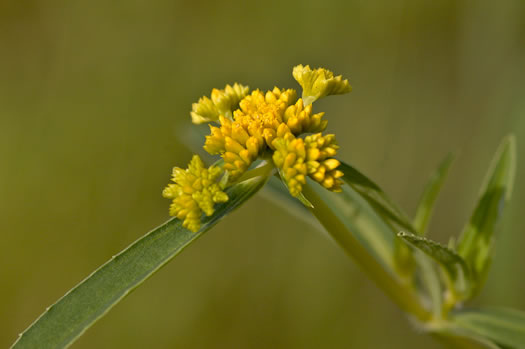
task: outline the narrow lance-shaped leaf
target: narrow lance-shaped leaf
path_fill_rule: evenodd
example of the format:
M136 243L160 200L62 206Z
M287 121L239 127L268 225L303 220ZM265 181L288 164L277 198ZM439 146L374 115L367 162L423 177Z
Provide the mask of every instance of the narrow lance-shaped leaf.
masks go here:
M433 210L437 197L449 171L450 166L454 157L450 153L442 162L437 170L430 179L424 191L417 208L415 217L413 221L414 231L417 235L425 235ZM432 301L435 315L440 314L442 305L442 293L440 281L436 274L435 265L429 261L427 257L416 254L415 258L421 269L421 277Z
M342 179L365 199L376 212L380 216L393 227L398 227L405 230L413 231L414 229L409 219L404 215L400 209L395 206L379 186L363 174L353 167L343 162L342 161L339 169L344 173L344 177Z
M436 242L426 238L403 232L401 232L397 235L402 238L411 245L419 249L432 258L442 266L451 281L456 292L459 292L459 295L464 295L468 294L470 283L470 271L465 261L454 251Z
M449 154L443 161L430 179L419 202L413 223L416 235L425 235L429 222L431 218L436 200L446 178L454 158L453 154Z
M256 177L226 189L230 201L221 204L217 204L215 212L212 216L203 218L202 226L198 232L192 232L182 227L181 221L174 218L145 235L114 257L75 287L48 309L24 332L20 336L12 348L17 349L28 348L51 349L67 347L117 303L192 242L213 226L227 214L246 201L262 187L266 181L267 177Z
M492 162L491 166L481 190L480 198L472 216L469 222L461 234L457 247L457 251L466 261L473 273L475 283L473 291L473 295L479 290L485 279L491 260L491 252L496 224L501 216L505 204L509 199L511 195L516 165L516 146L514 136L507 136L500 146Z
M341 179L352 188L361 198L365 200L374 211L376 215L382 218L383 222L390 226L393 234L398 231L398 227L407 230L414 230L410 222L400 210L391 203L391 201L380 187L363 174L353 167L341 161L340 170L344 172L344 177ZM271 178L268 185L265 188L266 196L271 199L276 198L275 202L286 201L282 206L288 209L294 214L300 216L298 217L308 223L312 222L311 216L306 208L312 204L299 205L299 201L290 196L281 183L273 178Z
M461 328L457 326L448 323L443 327L430 333L433 335L444 344L451 348L480 349L510 349L497 344L486 337Z
M400 209L396 207L381 188L375 183L356 169L348 164L342 163L340 168L344 173L343 180L366 200L373 209L391 229L394 235L400 230L404 230L415 231L409 219L404 215ZM410 249L402 242L395 238L394 243L394 260L396 272L404 278L406 282L410 282L416 269L416 262L415 257Z
M507 347L517 349L521 349L525 348L525 313L514 309L496 308L480 308L478 309L465 309L459 310L452 314L451 319L452 324L456 327L486 338L494 342L503 347Z

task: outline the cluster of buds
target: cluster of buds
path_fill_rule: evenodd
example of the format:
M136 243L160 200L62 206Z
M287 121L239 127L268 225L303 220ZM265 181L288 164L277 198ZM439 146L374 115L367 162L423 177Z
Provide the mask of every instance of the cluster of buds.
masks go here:
M324 187L330 190L337 192L341 191L342 182L339 178L343 176L343 172L337 169L341 163L337 159L333 158L336 155L338 147L334 134L329 134L324 136L320 133L319 133L305 137L306 151L306 163L308 175L313 179L318 182Z
M200 227L201 217L203 213L210 217L214 212L214 204L228 201L228 195L223 191L225 183L217 181L222 173L222 168L215 166L206 167L198 155L194 155L187 169L183 169L176 167L173 170L172 176L173 184L169 184L163 191L163 196L173 200L169 210L170 216L174 216L183 221L183 226L192 231L197 231Z
M191 115L193 123L214 123L210 128L210 133L205 139L204 150L213 155L220 155L225 163L222 167L214 166L206 169L199 157L194 156L187 171L175 167L173 177L174 184L170 184L164 191L164 196L173 200L169 213L184 221L184 226L193 231L200 229L200 219L203 213L207 215L213 214L215 203L228 201L228 197L223 190L240 179L256 159L264 159L274 164L292 196L299 197L308 176L327 189L336 192L341 191L343 173L337 169L340 164L334 157L338 148L334 134L322 135L327 126L327 121L323 119L324 113L313 113L312 103L318 99L330 95L348 93L352 89L347 81L322 68L312 70L309 66L298 65L293 70L293 75L302 88L302 97L298 99L296 90L275 88L266 92L255 90L250 93L248 87L236 83L232 86L228 85L222 90L212 89L211 98L205 96L192 105Z
M231 118L231 112L248 93L250 88L236 83L232 86L228 85L222 90L214 88L211 94L211 99L206 96L199 99L198 103L193 103L191 115L193 124L200 124L218 120L220 115L229 115Z
M306 153L305 144L303 138L297 138L291 133L286 125L282 124L278 131L280 135L272 143L275 149L272 158L275 165L278 169L283 180L286 183L291 195L297 197L302 191L302 186L306 184L307 166L305 163Z

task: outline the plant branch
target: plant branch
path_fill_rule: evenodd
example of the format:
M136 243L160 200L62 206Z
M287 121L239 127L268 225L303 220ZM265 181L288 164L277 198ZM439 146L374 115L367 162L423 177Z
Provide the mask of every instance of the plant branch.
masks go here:
M343 249L368 275L388 296L406 312L412 315L421 322L426 323L433 319L432 313L427 310L421 303L417 295L412 288L408 288L393 277L367 250L344 225L325 203L308 185L303 190L308 199L311 201L314 207L311 211L318 219L334 239Z

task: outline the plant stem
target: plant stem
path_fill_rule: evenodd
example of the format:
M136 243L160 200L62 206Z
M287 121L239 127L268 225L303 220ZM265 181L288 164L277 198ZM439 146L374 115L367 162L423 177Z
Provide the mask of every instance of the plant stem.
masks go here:
M433 318L432 313L427 310L421 303L417 295L412 289L402 284L391 275L367 250L344 225L332 211L309 186L305 186L303 191L314 207L311 211L318 219L330 234L335 241L342 247L345 252L359 264L372 280L397 304L406 312L412 315L421 322L426 323L430 322Z

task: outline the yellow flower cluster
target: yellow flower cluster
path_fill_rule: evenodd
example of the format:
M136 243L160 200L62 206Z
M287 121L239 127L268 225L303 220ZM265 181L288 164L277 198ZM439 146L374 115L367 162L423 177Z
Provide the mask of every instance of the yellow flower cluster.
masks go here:
M341 76L336 76L330 71L323 68L320 68L313 70L308 66L299 65L293 68L293 76L301 86L303 90L302 96L307 105L322 97L330 95L334 95L347 93L351 91L351 87L347 79L343 80Z
M214 166L206 168L198 155L194 155L187 170L176 167L173 170L172 179L175 184L170 184L163 190L163 196L173 200L170 209L170 215L174 216L183 221L183 226L192 231L196 232L200 228L201 218L203 211L208 217L214 213L214 204L228 201L228 197L219 183L218 179L221 175L223 171L220 167Z
M318 182L324 187L335 192L340 192L343 182L339 178L343 176L343 172L337 169L340 163L337 159L333 158L337 154L338 145L336 144L335 135L329 134L324 136L320 133L305 137L306 157L306 163L308 175L313 179Z
M313 114L311 105L304 107L302 99L297 100L296 90L281 90L276 87L271 91L264 93L259 90L254 91L240 102L240 108L233 113L233 121L223 117L219 117L220 127L210 126L211 134L206 137L204 149L211 154L221 154L225 162L224 168L230 172L230 177L233 181L243 174L253 161L262 155L268 148L274 151L273 141L276 137L279 126L283 125L287 126L287 130L294 135L305 133L324 131L328 122L322 119L323 113Z
M264 159L274 165L288 188L292 196L301 198L301 192L308 176L325 188L336 192L341 191L343 173L338 169L340 162L334 158L338 148L334 135L322 135L327 126L327 121L323 119L324 113L313 113L312 102L325 96L350 92L351 88L348 81L323 68L313 70L308 66L298 65L293 70L293 76L303 88L302 98L297 98L296 90L275 88L266 92L255 90L250 93L248 87L236 83L232 86L228 85L222 90L212 89L211 98L204 97L192 105L191 115L193 123L213 122L218 125L210 125L210 133L205 139L204 150L213 155L221 155L224 161L223 169L213 166L206 168L198 156L194 156L187 170L175 168L173 172L173 182L164 191L164 196L173 200L169 213L184 221L183 225L194 232L200 228L200 219L203 212L208 216L214 213L214 204L227 201L228 197L223 191L225 187L234 183L247 171L255 160Z
M302 191L302 187L306 184L307 166L305 163L306 153L305 144L303 138L296 138L285 124L281 124L278 130L278 137L271 143L275 149L272 158L276 166L280 171L282 178L285 182L292 196L297 197Z
M262 155L263 151L272 146L272 142L276 135L277 128L283 121L283 116L287 107L296 100L296 92L292 90L281 90L276 88L263 94L260 90L255 90L240 102L240 108L233 112L233 121L221 116L219 119L221 127L210 126L211 134L206 137L204 149L211 154L221 154L225 162L224 168L229 171L231 180L235 180L241 176L256 158Z
M312 115L312 105L304 106L303 99L299 99L295 104L288 107L285 111L283 119L284 123L288 126L292 133L298 135L304 133L320 132L325 130L327 125L327 120L322 120L323 112Z
M199 99L198 103L193 103L191 115L193 124L199 124L218 120L220 115L227 115L231 117L232 110L236 108L239 103L249 92L249 87L236 83L232 86L228 85L222 90L213 88L211 95L211 99L205 96Z
M275 164L281 171L281 176L287 185L292 196L297 197L302 191L302 186L306 184L306 177L307 175L327 189L336 192L340 192L343 182L339 178L343 176L343 172L337 169L340 163L337 159L333 158L337 153L338 146L335 139L335 135L331 134L324 136L320 133L308 136L304 139L296 137L285 124L281 124L277 133L277 138L272 142L275 149L272 157Z

